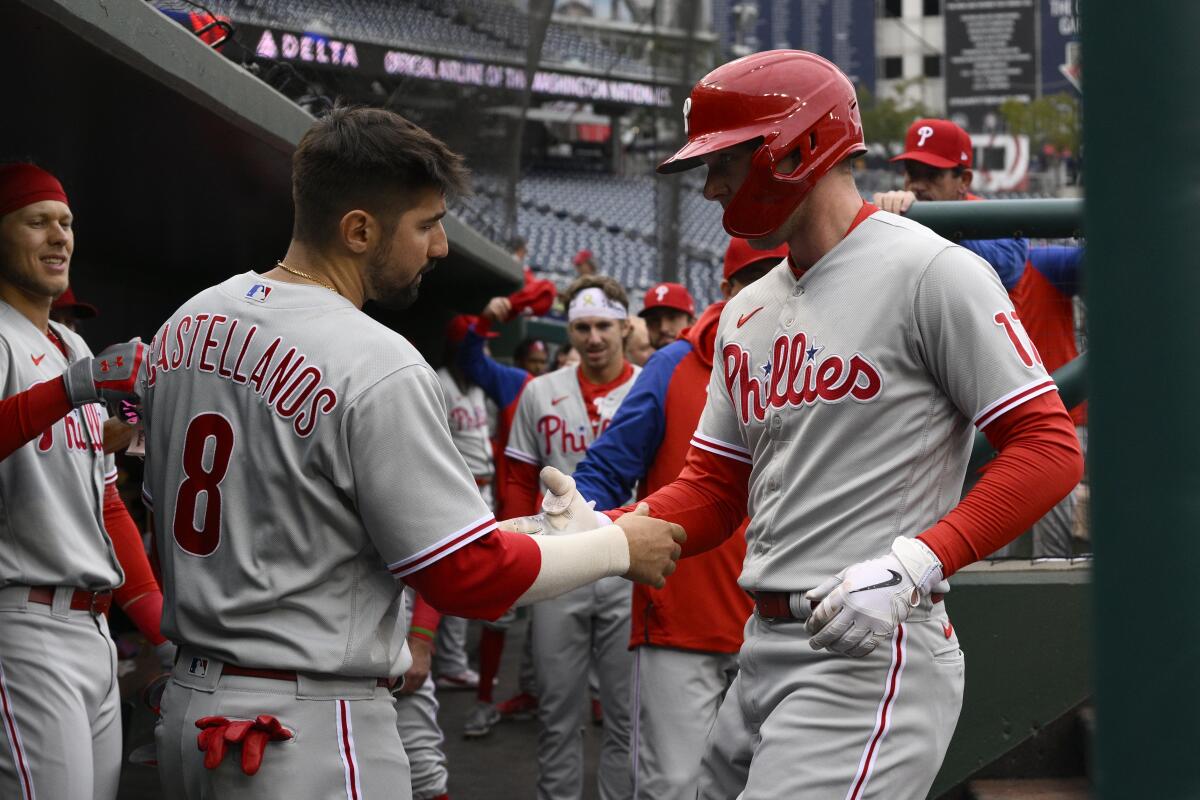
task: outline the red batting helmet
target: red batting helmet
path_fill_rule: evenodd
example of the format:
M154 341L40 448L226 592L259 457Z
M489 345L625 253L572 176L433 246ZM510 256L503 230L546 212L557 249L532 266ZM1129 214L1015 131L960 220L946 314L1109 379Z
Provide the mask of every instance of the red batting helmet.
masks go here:
M822 176L845 158L866 152L854 86L835 65L815 54L797 50L776 50L757 53L732 61L713 70L696 85L684 105L686 144L658 167L658 173L672 173L697 167L703 155L756 139L763 141L754 153L748 175L724 211L723 224L730 236L761 239L781 226ZM795 153L800 155L799 165L789 174L777 173L777 164Z

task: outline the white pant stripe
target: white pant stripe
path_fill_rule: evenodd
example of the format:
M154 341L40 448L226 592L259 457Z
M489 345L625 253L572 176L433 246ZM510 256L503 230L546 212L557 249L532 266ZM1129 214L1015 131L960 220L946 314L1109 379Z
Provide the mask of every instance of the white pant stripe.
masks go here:
M350 711L348 702L344 700L337 700L337 711L336 716L338 749L342 760L346 786L346 797L350 800L360 800L363 796L361 787L360 770L355 753Z
M35 800L36 796L20 733L11 701L11 694L8 688L2 661L0 661L0 712L3 716L4 727L8 737L20 788L22 800Z
M906 646L907 632L904 625L899 625L896 630L892 647L892 658L884 688L883 695L878 708L875 725L863 753L853 782L846 796L846 800L857 800L862 797L875 765L880 747L890 725L893 708L900 689L900 680L906 658Z

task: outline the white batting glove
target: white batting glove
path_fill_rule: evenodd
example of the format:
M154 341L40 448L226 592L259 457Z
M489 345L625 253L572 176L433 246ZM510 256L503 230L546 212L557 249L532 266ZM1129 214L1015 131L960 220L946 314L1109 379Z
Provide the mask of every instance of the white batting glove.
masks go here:
M853 657L862 657L873 651L880 641L888 638L922 600L934 591L944 589L942 565L934 553L920 540L902 536L895 539L889 553L877 558L851 565L805 594L805 599L818 604L805 624L812 649L826 649Z
M499 522L499 528L507 531L534 534L578 533L592 530L612 524L612 519L593 510L595 503L586 501L577 490L573 478L548 465L541 470L541 479L547 489L542 502L542 514Z
M541 480L548 490L543 497L542 512L550 526L557 532L581 532L612 524L610 519L594 510L595 503L587 501L577 490L574 479L553 467L548 466L543 468L540 474Z

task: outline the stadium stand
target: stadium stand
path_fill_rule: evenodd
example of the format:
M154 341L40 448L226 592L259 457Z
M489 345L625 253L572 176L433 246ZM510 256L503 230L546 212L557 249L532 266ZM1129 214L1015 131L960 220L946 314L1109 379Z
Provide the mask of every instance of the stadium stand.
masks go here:
M470 58L488 58L516 63L524 62L529 30L528 15L511 5L493 0L434 2L430 0L355 0L349 3L338 0L209 0L204 4L215 13L227 15L232 21L320 33L422 51L447 52ZM552 22L545 38L541 60L542 64L644 79L651 76L650 66L616 51L593 36L587 36L562 22ZM156 0L155 5L163 11L186 12L198 10L182 0Z

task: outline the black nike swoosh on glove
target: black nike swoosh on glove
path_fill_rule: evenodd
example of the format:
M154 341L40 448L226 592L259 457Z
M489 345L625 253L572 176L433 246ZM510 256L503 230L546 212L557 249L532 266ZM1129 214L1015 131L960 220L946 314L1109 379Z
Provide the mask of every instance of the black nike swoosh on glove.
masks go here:
M901 575L894 570L888 569L887 571L893 576L890 580L850 591L847 593L852 593L876 589L889 587L897 585L902 581Z

